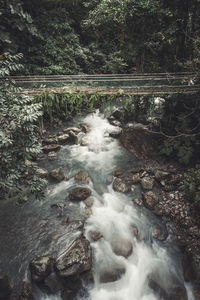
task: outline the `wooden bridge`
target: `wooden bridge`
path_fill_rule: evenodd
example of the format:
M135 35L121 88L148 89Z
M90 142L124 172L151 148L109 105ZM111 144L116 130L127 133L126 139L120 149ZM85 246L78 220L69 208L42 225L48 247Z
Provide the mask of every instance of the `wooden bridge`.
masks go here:
M82 91L90 93L98 92L105 93L114 93L143 94L158 94L181 93L195 93L200 91L200 75L193 72L188 73L181 72L183 73L152 73L130 74L110 74L82 75L50 75L28 76L10 76L10 78L16 81L17 85L23 88L26 93L31 94L40 94L45 91L55 91L60 93L71 92L78 92Z

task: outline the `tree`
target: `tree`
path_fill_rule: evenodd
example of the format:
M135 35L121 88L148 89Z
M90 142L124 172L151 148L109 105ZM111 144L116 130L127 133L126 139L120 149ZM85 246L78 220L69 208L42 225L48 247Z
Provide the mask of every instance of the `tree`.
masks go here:
M22 55L20 54L13 56L4 54L0 56L0 75L1 79L0 88L0 166L0 195L3 196L14 187L21 192L27 188L38 197L43 196L43 187L46 182L44 179L39 178L37 171L37 166L33 162L28 167L26 162L30 160L41 151L41 147L38 141L37 130L38 130L37 123L38 119L42 116L41 105L33 103L32 97L22 94L20 90L16 88L14 82L6 77L11 74L9 72L18 70L21 66L18 62Z

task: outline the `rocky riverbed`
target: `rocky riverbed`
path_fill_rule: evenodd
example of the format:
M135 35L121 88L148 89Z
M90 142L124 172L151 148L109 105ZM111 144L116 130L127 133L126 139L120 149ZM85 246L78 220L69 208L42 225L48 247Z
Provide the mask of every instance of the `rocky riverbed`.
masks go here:
M105 180L107 185L111 185L114 191L132 197L132 206L138 209L143 209L160 219L160 223L154 224L151 233L151 238L163 244L170 237L179 247L182 253L182 262L183 274L185 282L192 282L195 299L200 299L200 228L199 215L200 207L194 202L190 202L187 198L186 187L184 183L184 169L175 163L161 161L157 159L147 159L149 151L153 154L156 146L149 132L139 126L134 126L134 135L139 136L136 143L132 130L122 130L120 120L111 117L110 121L114 127L107 131L108 138L120 139L123 145L131 152L138 156L138 160L128 164L125 168L115 168ZM33 300L33 291L37 290L37 287L47 294L55 294L60 293L62 300L75 299L76 294L83 291L87 294L85 286L92 285L94 279L91 272L92 268L92 249L91 244L95 243L106 237L100 230L88 230L86 236L84 236L88 218L93 215L94 193L91 188L92 176L87 170L82 169L72 176L76 186L68 190L67 201L79 203L84 207L84 216L75 222L70 220L65 201L53 203L49 209L57 211L57 217L61 218L61 226L74 226L77 235L69 246L56 257L51 253L35 257L30 261L29 269L31 282L24 282L20 292L11 296L11 288L8 278L3 274L0 278L0 299ZM68 176L62 166L53 168L49 171L44 168L47 161L56 162L61 148L66 145L80 145L88 148L91 153L101 150L88 143L87 136L91 129L88 124L81 124L76 127L65 128L55 134L45 134L42 139L43 153L36 158L38 165L38 173L55 184L68 181ZM162 299L187 299L186 293L183 287L170 293L163 288L161 284L152 277L148 284ZM116 282L125 272L125 268L120 264L113 267L101 266L99 275L101 283ZM132 243L126 238L116 237L111 243L111 247L114 254L127 259L134 251ZM131 230L134 237L140 242L146 238L134 223ZM27 161L27 170L33 162ZM40 224L45 227L45 222Z

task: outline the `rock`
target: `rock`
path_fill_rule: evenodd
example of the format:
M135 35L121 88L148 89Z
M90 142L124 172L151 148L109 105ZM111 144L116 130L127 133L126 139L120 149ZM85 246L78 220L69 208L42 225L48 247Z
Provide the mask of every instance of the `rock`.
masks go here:
M155 178L159 181L166 179L169 177L170 173L160 170L156 170L155 173Z
M92 241L98 241L102 236L102 234L101 233L97 231L91 231L93 230L89 231L89 236Z
M139 206L142 206L143 204L143 200L139 198L134 198L131 200Z
M168 234L167 229L163 227L162 229L159 225L158 225L154 226L154 227L152 231L152 237L160 241L163 241L167 238Z
M113 184L113 189L118 192L125 193L127 193L131 191L131 185L125 182L123 182L121 178L115 178Z
M7 275L2 275L1 273L0 278L0 299L4 300L8 300L10 295L12 291L12 290L11 286L10 281Z
M117 255L122 256L126 258L128 257L132 254L133 248L132 244L129 240L119 236L114 236L112 242L111 241L111 245L113 252Z
M150 192L146 192L144 195L144 200L145 206L149 209L154 209L155 206L158 202L158 198L153 192L149 191Z
M51 144L49 145L43 146L43 151L44 153L48 153L54 151L55 151L55 152L60 150L61 146L57 144Z
M120 138L121 132L121 130L118 131L109 133L109 136L116 139Z
M66 206L66 204L61 202L60 202L56 203L54 203L51 205L51 209L52 208L64 209Z
M81 129L76 127L71 127L63 129L63 132L66 133L72 132L76 134L80 133L81 131Z
M90 216L92 215L92 211L91 208L87 208L86 210L85 208L85 215L89 217Z
M61 293L62 300L71 300L75 299L75 297L77 293L77 291L69 289L70 288L65 288Z
M30 271L31 273L31 277L33 281L33 282L38 283L42 281L52 272L53 268L54 259L53 258L51 255L44 255L46 256L37 257L33 258L30 263L29 266Z
M141 184L143 189L147 190L151 190L153 187L154 183L154 179L153 179L149 177L144 177L143 179L142 177Z
M133 174L139 173L145 170L141 167L143 166L135 166L131 168L130 172Z
M63 135L59 135L57 138L59 143L61 144L65 144L69 142L70 141L70 137L69 134L61 134Z
M71 231L75 231L80 230L82 231L84 227L84 223L85 224L83 220L74 220L70 222L68 226L69 226Z
M64 224L68 223L69 219L69 218L70 217L66 216L62 219L61 224L62 225L66 225Z
M66 278L71 276L78 275L82 273L91 269L92 265L92 252L89 241L84 238L78 238L70 245L68 249L61 254L56 261L55 264L56 271L59 276L62 277Z
M85 200L84 201L85 205L88 207L92 207L94 203L94 198L90 197Z
M50 152L49 152L47 156L49 160L53 160L57 159L58 156L56 152L52 151Z
M57 138L55 137L49 138L51 137L44 139L42 142L43 145L46 145L57 144Z
M123 121L124 117L125 111L121 109L116 109L112 114L111 116L115 119L119 121Z
M107 265L106 267L105 265L100 267L99 277L99 281L102 283L114 282L120 279L121 277L125 272L125 268L123 266L119 266L115 265L111 266Z
M47 178L48 176L48 171L45 169L41 168L37 168L36 172L37 172L38 175L42 178Z
M90 175L87 171L83 170L80 171L76 174L74 178L76 179L74 180L85 183L89 183L91 179Z
M124 128L120 137L120 140L124 147L129 151L134 154L137 158L142 159L146 159L156 157L158 154L158 135L152 133L147 129L139 126L133 125L132 126L128 126Z
M55 273L56 272L54 272L49 275L49 276L45 278L44 283L45 288L47 292L51 294L55 294L59 292L61 285Z
M195 270L193 266L193 262L191 254L187 252L185 252L182 259L182 263L184 279L186 282L195 280L196 278L196 274Z
M31 284L28 282L23 282L22 288L19 296L19 300L33 300L33 293Z
M106 182L107 184L111 184L113 181L113 176L111 175L106 178Z
M130 229L133 234L133 236L138 237L138 232L139 234L137 226L133 224L132 224L130 228Z
M89 133L91 130L89 126L85 124L82 124L80 125L82 132L87 133Z
M121 170L115 170L113 174L115 177L119 177L123 175L123 171Z
M51 178L52 179L58 182L60 182L65 179L64 170L61 168L55 168L57 169L53 169L52 172L51 170L49 174Z
M140 183L141 179L140 180L140 175L138 174L134 174L132 178L132 180L133 184L137 184Z
M170 300L188 300L187 294L186 290L184 286L178 286L176 287L175 287L171 289L169 289L168 294L169 294L167 300L169 299Z
M78 144L78 138L75 132L71 131L69 131L69 139L70 143L74 144Z
M90 189L85 187L77 187L73 189L69 192L69 198L70 200L81 201L87 199L90 195L91 197L91 193L92 193Z

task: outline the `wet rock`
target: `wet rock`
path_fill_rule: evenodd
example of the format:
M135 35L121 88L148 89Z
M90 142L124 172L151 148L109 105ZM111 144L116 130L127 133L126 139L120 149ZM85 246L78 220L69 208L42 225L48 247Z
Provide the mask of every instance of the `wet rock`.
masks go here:
M74 220L70 222L68 226L69 226L71 231L82 230L83 230L84 226L84 224L85 224L83 220Z
M135 166L131 168L130 172L133 174L139 173L143 171L144 169L143 170L142 166Z
M119 169L120 170L115 170L113 174L115 177L119 177L123 175L123 171Z
M149 177L144 177L143 179L142 177L141 184L143 189L146 190L151 190L153 187L154 183L154 179Z
M170 174L171 173L160 170L156 170L155 173L155 178L159 181L163 180L168 178Z
M57 144L51 144L49 145L43 146L43 151L44 153L48 153L54 151L55 151L55 152L60 150L61 146Z
M158 136L155 134L151 133L148 129L144 128L144 126L136 126L137 124L134 125L125 127L122 132L121 137L120 135L120 140L124 147L129 151L134 154L137 158L141 159L152 158L157 155L158 151L158 141L157 143Z
M186 282L195 280L196 278L196 274L195 270L193 266L193 262L191 254L187 252L185 252L182 259L182 263L184 279Z
M49 176L50 174L50 178L58 182L60 182L65 179L64 170L60 167L61 168L52 169L54 170L50 171Z
M10 281L7 275L0 275L0 299L3 300L8 300L10 295L12 291L12 290L11 286Z
M90 270L92 266L92 252L89 241L84 238L78 238L70 245L68 249L61 254L56 261L55 266L57 274L61 277L68 278L66 277L77 275L83 272Z
M64 209L66 206L66 204L61 202L60 202L56 203L54 203L51 205L51 209L52 208Z
M77 145L78 143L78 139L77 134L73 131L69 131L69 139L70 143L75 144Z
M168 233L166 228L162 227L161 227L158 225L154 226L154 227L152 231L152 236L155 240L156 239L160 241L162 241L166 240L167 236L168 238Z
M90 197L85 200L84 201L85 205L88 207L92 207L94 203L94 198Z
M30 283L31 282L23 282L22 288L19 296L19 300L33 300L33 292L32 287Z
M109 133L109 136L116 139L120 138L121 132L121 130L120 130L113 132Z
M36 171L38 175L42 178L47 178L48 176L48 171L47 170L42 168L38 168Z
M99 281L102 283L114 282L120 279L121 277L125 272L125 268L123 266L119 266L115 265L111 266L107 265L100 268Z
M50 152L49 152L47 156L48 158L48 160L53 160L57 159L58 156L56 152L52 151Z
M89 126L85 124L81 124L80 127L81 127L81 131L85 133L89 133L91 130Z
M92 215L92 209L91 208L87 208L86 210L85 208L85 215L89 217L90 216Z
M66 216L62 219L61 224L62 225L64 225L69 222L69 218L70 217Z
M55 272L52 272L49 276L45 278L44 283L45 288L47 292L51 294L55 294L58 293L61 287L60 281L58 279L57 274L56 276Z
M37 257L33 258L30 263L29 266L30 271L31 273L31 277L33 281L33 282L38 283L42 281L52 272L53 268L54 259L53 258L51 255L44 255L46 256Z
M113 181L113 176L111 176L113 175L109 176L106 178L106 182L107 184L111 184Z
M69 199L72 200L77 201L81 201L87 199L90 195L91 197L91 193L92 193L90 189L85 187L77 187L73 189L69 192Z
M75 299L75 297L77 293L77 291L69 289L70 288L65 288L61 293L62 300L71 300Z
M168 296L167 300L169 299L170 300L188 300L187 294L186 290L184 286L179 286L175 287L171 289L169 289Z
M134 224L132 224L130 228L131 232L132 232L133 236L138 237L138 232L139 234L137 226Z
M63 129L63 132L66 133L72 132L76 134L80 133L81 131L81 129L77 127L71 127Z
M137 184L140 183L141 179L140 180L140 175L138 174L134 174L132 178L132 180L133 184Z
M74 178L76 179L74 180L85 183L89 183L91 179L90 175L87 171L83 170L80 171L76 174Z
M142 206L143 204L143 200L140 198L134 198L131 200L139 206Z
M111 116L115 119L119 121L123 121L125 112L123 111L125 110L120 109L116 109L112 114Z
M101 233L97 231L91 231L93 230L89 231L89 236L92 241L98 241L102 236L102 234Z
M123 182L121 178L115 178L113 184L113 189L118 192L125 193L127 193L131 191L131 185L126 182Z
M117 255L122 256L126 258L130 256L132 254L133 248L132 244L129 240L119 236L115 236L113 239L112 243L111 241L111 245L113 252Z
M70 137L69 134L63 134L61 135L60 135L57 137L58 141L58 143L63 144L65 144L69 142L70 141Z
M55 137L51 137L44 139L42 142L43 145L46 145L57 144L57 138Z
M158 197L151 191L147 192L144 195L144 202L145 206L149 209L154 209L155 206L158 202Z

